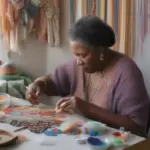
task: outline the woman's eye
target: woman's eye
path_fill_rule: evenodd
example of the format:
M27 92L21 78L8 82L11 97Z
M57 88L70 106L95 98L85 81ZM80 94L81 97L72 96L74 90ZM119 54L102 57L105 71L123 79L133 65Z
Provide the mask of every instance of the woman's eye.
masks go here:
M82 58L85 58L87 55L88 54L82 54Z

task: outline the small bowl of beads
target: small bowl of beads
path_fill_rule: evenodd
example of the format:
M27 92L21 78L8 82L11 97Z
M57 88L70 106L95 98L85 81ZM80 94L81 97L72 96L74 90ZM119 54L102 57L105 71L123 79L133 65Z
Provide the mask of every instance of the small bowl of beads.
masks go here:
M107 127L106 125L100 122L94 121L90 121L86 122L84 125L83 123L82 131L85 133L90 135L91 136L98 136L102 134L106 131Z
M10 96L9 95L4 93L0 93L0 109L2 109L6 108L10 106Z
M107 150L108 149L110 145L103 140L102 140L98 138L93 137L89 137L87 140L87 142L89 145L91 149L92 150Z

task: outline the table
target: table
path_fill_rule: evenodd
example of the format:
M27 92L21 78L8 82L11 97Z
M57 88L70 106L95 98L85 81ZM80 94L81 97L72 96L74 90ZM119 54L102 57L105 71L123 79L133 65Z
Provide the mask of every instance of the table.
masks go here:
M74 136L68 135L60 135L56 137L48 137L42 134L37 134L33 133L28 130L24 130L16 133L18 134L25 135L29 140L21 144L12 146L5 148L2 149L5 150L30 150L28 149L35 150L50 150L51 147L54 150L76 150L80 149L85 150L89 150L91 149L87 146L89 145L81 145L77 144ZM127 142L128 145L132 145L143 140L144 140L144 138L131 134ZM12 97L11 100L14 105L18 104L19 105L29 105L29 103L27 101L19 99ZM0 123L0 129L3 129L11 132L15 130L17 128L12 126L11 126L8 124L6 124ZM87 119L82 117L82 116L76 114L69 118L68 117L68 121L72 121L81 120L87 120ZM107 137L116 130L108 127L109 132L108 132L101 137L103 138ZM44 141L50 141L48 142L52 144L50 145L43 145L40 143ZM116 150L120 150L123 148L116 148L118 149L113 149Z

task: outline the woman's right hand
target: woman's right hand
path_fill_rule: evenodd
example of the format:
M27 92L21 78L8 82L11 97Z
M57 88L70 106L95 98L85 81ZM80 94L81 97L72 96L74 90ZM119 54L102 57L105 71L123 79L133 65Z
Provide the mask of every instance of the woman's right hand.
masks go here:
M26 97L26 99L28 99L30 103L34 105L38 105L39 103L39 99L41 98L39 98L41 93L41 89L39 85L36 83L35 82L31 83L27 88Z

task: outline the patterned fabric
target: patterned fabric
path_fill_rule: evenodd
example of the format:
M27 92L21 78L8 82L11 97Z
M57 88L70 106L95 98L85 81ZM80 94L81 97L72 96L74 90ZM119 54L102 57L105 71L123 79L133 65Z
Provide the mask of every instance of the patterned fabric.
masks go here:
M58 126L63 122L59 121L42 121L32 122L24 121L12 120L9 124L13 125L11 126L20 127L26 127L32 132L37 133L41 133L45 131L47 129L53 127ZM55 128L54 127L52 131L55 132L56 132ZM58 134L60 133L60 129L57 133ZM3 122L2 120L1 122Z
M40 121L36 123L29 123L28 125L28 129L32 132L37 133L41 133L45 131L46 129L51 127L60 125L60 121L59 123L54 121Z
M48 122L40 122L36 123L29 123L28 125L28 129L32 132L37 133L41 133L47 129L51 124Z

